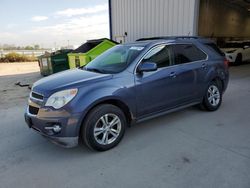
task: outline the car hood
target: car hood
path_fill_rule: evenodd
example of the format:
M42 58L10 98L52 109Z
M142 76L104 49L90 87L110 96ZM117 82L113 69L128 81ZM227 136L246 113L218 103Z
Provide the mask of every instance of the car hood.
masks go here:
M95 82L112 78L112 74L103 74L92 72L87 71L79 69L71 69L73 70L69 70L65 71L43 78L39 80L33 84L32 90L45 96L49 96L53 93L64 89L74 88L78 88L90 82Z

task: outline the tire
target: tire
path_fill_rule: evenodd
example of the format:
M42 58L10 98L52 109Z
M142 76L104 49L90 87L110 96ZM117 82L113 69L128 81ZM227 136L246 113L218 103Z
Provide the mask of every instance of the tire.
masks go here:
M238 54L235 60L235 65L239 65L242 64L242 54Z
M222 100L222 86L220 81L212 81L208 86L206 90L206 92L203 98L203 101L200 106L201 109L204 109L208 111L215 111L220 107Z
M124 135L127 122L126 123L126 118L122 110L119 108L113 105L108 104L104 104L94 108L94 109L90 111L85 120L83 126L81 130L81 137L86 146L93 150L101 151L105 151L110 149L114 147L120 142ZM112 124L113 121L113 126Z

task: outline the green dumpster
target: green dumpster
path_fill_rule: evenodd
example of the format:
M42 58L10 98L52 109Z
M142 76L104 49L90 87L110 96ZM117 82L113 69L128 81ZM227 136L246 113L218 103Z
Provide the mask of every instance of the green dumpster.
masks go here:
M50 57L51 55L52 54L46 51L45 54L44 54L40 56L38 56L38 62L40 69L40 71L41 75L46 76L52 74L51 59Z
M72 51L71 49L65 49L63 50L59 50L55 52L54 51L51 55L51 72L52 74L55 73L69 69L68 56L66 55Z
M101 54L110 48L116 45L117 43L111 40L104 38L102 39L88 40L87 42L83 44L78 48L74 50L70 53L68 53L69 66L70 68L74 68L86 65L88 63L99 55Z

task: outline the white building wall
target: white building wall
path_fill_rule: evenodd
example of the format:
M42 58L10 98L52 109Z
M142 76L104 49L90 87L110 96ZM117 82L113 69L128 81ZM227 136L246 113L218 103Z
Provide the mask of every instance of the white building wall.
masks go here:
M199 0L110 0L111 16L111 27L112 39L117 41L130 42L134 41L139 38L148 37L160 36L183 35L197 35L197 24L198 6Z

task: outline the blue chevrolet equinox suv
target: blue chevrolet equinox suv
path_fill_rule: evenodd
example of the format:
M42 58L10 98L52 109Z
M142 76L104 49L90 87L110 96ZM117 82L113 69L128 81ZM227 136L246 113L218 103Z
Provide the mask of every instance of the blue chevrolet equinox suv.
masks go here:
M44 78L34 83L30 95L27 109L25 113L25 119L28 126L53 142L66 147L72 147L77 145L82 142L87 146L92 149L100 151L104 151L112 148L120 142L125 132L126 127L142 121L169 113L184 108L195 105L199 105L203 109L210 111L215 111L220 107L222 100L222 96L227 87L229 78L228 65L223 54L212 41L199 37L166 37L148 38L140 39L133 43L121 44L114 47L102 54L85 66L55 74Z

